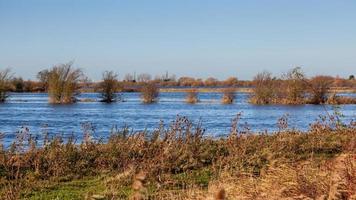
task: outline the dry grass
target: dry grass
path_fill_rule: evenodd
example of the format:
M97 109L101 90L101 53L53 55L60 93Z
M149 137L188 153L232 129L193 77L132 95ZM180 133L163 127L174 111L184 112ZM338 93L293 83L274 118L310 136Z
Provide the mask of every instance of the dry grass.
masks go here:
M46 195L35 191L63 191L60 186L68 182L85 179L86 177L101 176L94 188L104 188L100 190L83 190L80 199L87 195L112 199L123 199L131 197L154 199L218 199L226 196L227 199L308 199L339 197L350 197L355 195L355 179L356 129L355 124L339 125L324 119L312 125L309 132L289 130L287 126L281 126L280 131L272 134L254 134L239 130L238 117L234 120L231 133L225 138L211 138L204 135L204 130L200 124L194 124L185 117L179 117L167 128L160 126L155 131L134 133L126 129L113 131L107 142L95 141L90 138L92 131L88 125L84 130L84 136L80 144L74 142L74 138L53 137L50 141L44 132L43 146L36 146L37 141L27 132L19 132L16 140L9 148L0 150L0 196L10 199L33 198L40 194ZM66 194L74 191L77 189L66 189Z

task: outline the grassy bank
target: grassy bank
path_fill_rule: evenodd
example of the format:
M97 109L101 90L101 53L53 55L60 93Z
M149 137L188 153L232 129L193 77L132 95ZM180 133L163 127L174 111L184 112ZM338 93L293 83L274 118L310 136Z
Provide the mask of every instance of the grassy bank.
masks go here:
M78 145L73 138L65 142L59 137L43 139L44 146L36 146L36 141L27 134L19 135L13 145L6 149L2 148L0 156L0 197L4 199L126 199L130 198L143 199L227 199L285 199L289 198L300 199L355 198L355 182L356 130L355 124L345 125L341 124L332 117L330 121L325 118L313 124L307 133L288 129L285 119L281 119L278 124L280 131L272 134L261 133L257 134L251 133L246 129L238 129L239 116L233 120L230 134L224 138L212 138L204 136L204 129L199 125L194 125L187 118L179 117L167 128L160 127L156 131L150 132L131 133L126 129L112 132L108 142L94 141L90 139L91 130L84 130L82 142Z

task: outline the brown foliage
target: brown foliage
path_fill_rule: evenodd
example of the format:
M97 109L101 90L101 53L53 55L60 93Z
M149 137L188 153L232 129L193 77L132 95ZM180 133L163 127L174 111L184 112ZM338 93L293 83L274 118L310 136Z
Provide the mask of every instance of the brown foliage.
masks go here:
M0 71L0 103L5 102L8 97L8 91L9 91L11 86L10 82L11 78L11 74L10 69L6 69L2 71Z
M199 102L198 95L198 93L196 89L190 89L187 91L186 98L186 102L191 104L195 104L195 103Z
M62 64L55 66L49 71L48 76L48 92L50 97L49 102L58 104L65 103L72 103L76 101L75 96L78 91L78 84L80 79L83 75L81 69L72 69L72 62L66 64Z
M309 103L316 104L321 104L326 103L327 99L327 94L333 81L333 78L329 76L316 76L312 78L311 78L308 83L310 96Z
M102 100L100 101L104 102L109 103L117 101L118 95L117 96L118 85L117 74L116 74L112 71L105 71L103 74L103 79L101 83L99 85L99 89L101 96Z
M159 88L155 85L157 84L151 83L145 83L142 87L140 91L141 92L141 96L143 103L153 103L157 101L159 93Z
M235 98L235 90L232 88L226 88L224 89L223 90L223 95L222 100L221 100L223 104L232 104L234 102Z

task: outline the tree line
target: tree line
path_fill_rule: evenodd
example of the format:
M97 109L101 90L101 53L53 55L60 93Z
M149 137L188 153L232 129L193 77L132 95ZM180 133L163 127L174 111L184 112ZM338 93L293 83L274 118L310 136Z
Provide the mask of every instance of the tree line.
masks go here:
M315 104L328 103L340 103L341 98L334 95L327 97L331 87L341 87L356 88L356 82L354 76L352 75L346 79L337 77L325 76L320 75L309 78L308 79L300 67L294 68L279 77L274 76L269 72L265 71L257 74L252 81L243 81L239 80L235 77L231 77L223 81L210 77L205 80L188 77L181 77L178 79L173 75L156 76L153 80L150 74L145 74L133 75L129 74L125 75L123 80L118 80L118 74L112 71L105 71L102 75L102 80L98 82L90 82L81 69L73 68L73 62L56 65L51 68L40 71L37 75L37 81L25 81L19 77L14 77L9 69L0 71L0 102L4 102L8 97L10 92L48 92L49 96L49 102L59 104L73 103L77 101L76 96L82 91L91 91L100 93L101 101L109 103L117 101L120 101L121 97L119 93L123 91L140 91L143 103L152 103L157 101L160 87L192 87L187 92L186 103L199 103L197 87L229 87L222 90L223 94L222 102L228 104L232 103L235 100L234 87L252 87L253 91L250 99L250 103L259 104L301 104L310 103Z

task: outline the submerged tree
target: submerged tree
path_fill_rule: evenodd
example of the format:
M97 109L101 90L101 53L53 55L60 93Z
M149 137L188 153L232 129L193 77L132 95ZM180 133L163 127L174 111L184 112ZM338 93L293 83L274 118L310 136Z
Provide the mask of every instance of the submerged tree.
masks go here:
M8 92L10 89L11 72L10 69L7 69L0 71L0 103L5 102L9 95L8 96Z
M308 83L309 87L310 99L310 103L315 104L322 104L326 102L327 100L327 94L333 81L333 78L329 76L316 76L312 78L311 78Z
M284 82L283 93L285 94L284 99L285 97L286 102L290 104L299 104L304 103L304 99L306 86L306 82L304 73L299 66L291 70L284 75L283 74Z
M186 94L186 102L190 104L194 104L198 102L199 102L198 96L198 92L197 90L193 88L194 89L189 89Z
M156 102L159 94L159 88L155 85L157 84L151 83L145 83L142 87L140 93L141 91L141 96L143 103L152 103Z
M67 103L72 103L76 101L75 97L78 93L79 84L80 80L83 75L82 71L80 69L76 69L72 68L72 62L65 64L60 64L53 67L48 73L48 84L49 102L58 104Z
M270 72L264 71L265 72L258 73L254 78L253 82L254 86L253 90L253 94L250 100L251 103L258 104L267 104L271 103L275 100L276 96L275 80L272 78L272 74Z
M119 97L117 93L118 87L118 78L117 80L118 75L112 71L105 71L103 74L103 79L101 83L99 85L100 89L101 101L104 102L109 103L117 101Z
M224 104L232 104L234 102L235 98L235 90L232 88L226 88L222 90L223 94L221 102Z

